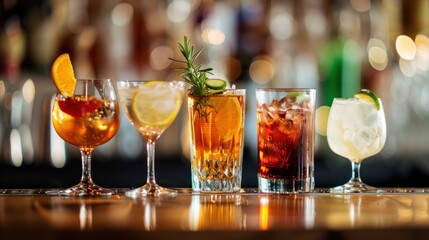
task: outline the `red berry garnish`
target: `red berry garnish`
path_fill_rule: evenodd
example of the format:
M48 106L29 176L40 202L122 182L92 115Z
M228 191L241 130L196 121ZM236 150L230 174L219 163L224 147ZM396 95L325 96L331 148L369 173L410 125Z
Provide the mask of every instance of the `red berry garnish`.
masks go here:
M91 113L102 106L102 102L101 101L94 98L87 99L83 99L75 97L71 98L68 98L62 101L59 101L59 106L61 110L65 113L77 118L79 118Z

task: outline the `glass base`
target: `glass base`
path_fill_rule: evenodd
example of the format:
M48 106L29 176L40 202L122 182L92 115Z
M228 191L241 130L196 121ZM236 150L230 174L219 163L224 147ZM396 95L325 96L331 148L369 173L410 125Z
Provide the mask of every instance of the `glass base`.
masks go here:
M373 187L364 183L360 181L350 181L345 184L337 187L331 188L329 190L330 193L382 193L385 192L381 189Z
M235 192L239 191L241 188L241 182L239 179L231 180L197 180L193 179L192 183L192 187L193 191L197 192L208 193L218 193Z
M126 196L132 198L146 197L150 196L159 197L175 197L179 194L176 190L165 188L160 186L155 183L148 183L143 186L126 192L125 193Z
M58 191L57 194L61 196L88 196L92 197L95 196L110 196L115 193L115 191L101 187L93 183L91 183L85 184L81 182L81 183L67 189Z
M308 178L296 180L284 179L269 179L259 176L258 177L258 183L260 191L266 193L299 193L312 192L314 189L314 183L313 178Z
M204 160L208 166L213 166L207 169L204 167L193 168L191 173L192 189L194 192L209 193L230 193L240 191L241 187L242 173L241 166L230 167L226 168L228 169L220 170L224 168L214 166L218 166L225 165L224 161L214 160Z
M417 193L429 193L429 189L427 188L383 188L383 193Z

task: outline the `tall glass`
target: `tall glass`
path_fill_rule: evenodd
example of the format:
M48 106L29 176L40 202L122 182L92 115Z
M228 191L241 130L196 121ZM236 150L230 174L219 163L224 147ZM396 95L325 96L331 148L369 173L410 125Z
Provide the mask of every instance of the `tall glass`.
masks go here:
M316 89L272 88L270 89L256 89L257 113L258 159L258 183L260 192L275 193L288 193L311 192L314 188L314 127L315 109Z
M119 109L113 85L111 79L78 79L76 83L76 88L73 97L66 97L60 94L57 94L54 101L52 112L52 121L54 128L60 137L69 143L78 147L81 153L82 167L82 176L80 182L76 185L72 187L58 192L59 195L74 196L107 196L113 194L112 190L100 187L93 182L91 175L91 158L93 149L97 146L109 141L116 133L120 124Z
M117 85L119 93L120 101L127 116L132 125L136 128L147 142L147 179L146 184L138 188L126 192L125 195L133 198L148 196L176 196L178 191L159 186L156 182L155 175L155 145L156 141L167 128L169 127L176 117L181 107L184 93L184 82L170 81L172 82L153 80L135 80L133 81L118 81Z
M226 90L223 94L205 95L188 95L188 106L190 122L191 136L191 163L192 185L193 191L202 192L232 192L239 191L241 187L244 132L245 100L245 89L235 89L233 90Z
M380 109L377 109L373 103L360 100L356 98L345 99L339 98L335 98L332 104L328 120L327 131L327 138L329 146L333 152L350 160L352 164L352 175L350 180L346 184L330 189L331 192L348 193L371 192L379 192L380 190L363 183L360 177L360 165L363 160L380 152L384 146L386 139L386 122L381 99L379 99Z

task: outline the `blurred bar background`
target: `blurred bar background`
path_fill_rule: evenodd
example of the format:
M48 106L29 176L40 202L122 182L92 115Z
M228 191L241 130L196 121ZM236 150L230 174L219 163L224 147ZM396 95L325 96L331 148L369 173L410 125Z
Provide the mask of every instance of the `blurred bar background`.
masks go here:
M222 0L162 0L158 1L142 0L50 0L1 0L0 5L0 188L35 188L68 187L78 182L81 169L78 149L65 143L57 136L50 123L51 100L55 90L50 77L51 62L62 53L70 53L77 78L94 77L117 80L134 79L180 79L169 57L181 58L177 45L186 34L198 48L205 47L200 60L203 64L214 68L214 77L227 79L238 87L247 89L243 187L257 187L256 122L254 89L265 87L309 87L317 89L317 106L330 105L334 97L350 97L361 88L369 88L376 92L383 101L387 123L388 137L383 152L364 161L362 167L362 177L366 183L379 186L429 187L429 13L429 0ZM146 180L146 153L144 141L124 116L117 136L108 143L96 148L93 158L93 177L98 184L108 187L137 187ZM180 115L160 139L156 149L156 173L159 184L174 187L190 187L189 135L185 101ZM317 134L315 167L316 187L327 187L342 184L350 178L350 162L332 153L327 144L325 137Z

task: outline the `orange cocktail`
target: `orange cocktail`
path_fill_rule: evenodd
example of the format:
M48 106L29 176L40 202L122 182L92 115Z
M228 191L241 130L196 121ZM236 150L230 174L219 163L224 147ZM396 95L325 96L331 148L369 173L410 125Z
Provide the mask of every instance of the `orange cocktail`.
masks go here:
M92 152L95 147L108 141L115 135L119 128L120 121L118 104L111 79L75 79L73 68L69 54L65 53L57 57L53 63L51 69L51 73L52 79L57 91L52 109L52 123L59 136L65 141L78 147L81 153L82 169L82 175L79 183L67 189L58 191L58 195L75 196L108 196L115 191L98 186L94 183L91 176L91 162Z
M65 141L79 148L81 154L82 168L82 175L79 183L67 189L58 191L58 195L75 196L106 196L111 195L115 191L96 185L93 181L91 175L91 162L92 152L94 148L109 141L117 133L120 123L120 119L119 108L112 83L111 79L77 79L75 89L72 96L66 96L60 93L56 94L52 109L52 123L54 128L60 137Z
M55 129L59 136L67 142L78 147L93 148L110 140L115 134L119 128L120 123L119 118L119 113L113 110L118 109L118 102L115 100L101 100L92 96L88 97L82 96L74 96L70 98L56 98L54 104L52 112L52 122Z

